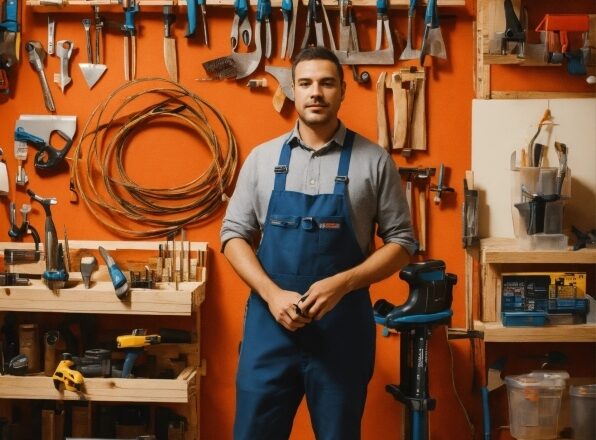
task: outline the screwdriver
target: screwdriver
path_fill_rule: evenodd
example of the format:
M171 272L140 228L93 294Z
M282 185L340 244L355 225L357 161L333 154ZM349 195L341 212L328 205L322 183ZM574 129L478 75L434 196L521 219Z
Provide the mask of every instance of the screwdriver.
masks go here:
M129 291L129 286L126 278L124 274L118 266L117 266L115 261L102 246L99 246L99 251L106 263L108 267L108 271L115 289L116 296L120 299L124 299L127 295Z

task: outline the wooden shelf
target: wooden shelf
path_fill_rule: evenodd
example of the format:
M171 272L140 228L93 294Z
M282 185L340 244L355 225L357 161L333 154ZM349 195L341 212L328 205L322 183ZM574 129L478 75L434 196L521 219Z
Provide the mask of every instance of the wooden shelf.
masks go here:
M518 240L506 238L488 238L481 240L480 249L480 262L484 264L490 264L533 263L577 264L596 264L596 249L581 249L574 252L570 247L566 250L526 250L520 247Z
M475 51L476 55L475 72L475 97L479 99L504 99L503 92L491 91L491 66L509 64L523 67L538 66L545 67L560 66L560 64L551 64L544 61L544 46L537 42L532 44L532 38L537 39L538 35L531 26L529 39L525 47L525 58L520 58L515 54L500 55L497 51L498 42L495 42L495 34L504 32L506 26L506 22L503 4L503 0L478 0L477 7L475 33ZM596 31L596 14L589 14L590 18L590 47L596 43ZM519 18L522 4L522 0L512 0L513 6ZM596 68L593 57L588 66L589 75L596 73ZM534 98L530 95L525 95L521 92L517 92L518 96L507 98L511 99ZM582 97L593 97L594 93L584 93ZM558 98L557 93L553 92L548 98ZM548 96L549 92L542 92Z
M205 282L181 282L176 291L174 283L158 283L158 289L132 289L129 298L120 301L116 296L111 282L97 282L89 289L85 289L82 282L71 288L62 289L56 293L49 290L41 280L32 280L30 286L22 286L0 287L0 310L5 311L13 310L35 312L85 313L108 314L151 315L167 315L188 316L201 305L205 296Z
M580 264L596 264L596 249L582 249L574 252L570 247L566 250L526 250L521 247L518 240L507 238L488 238L481 240L479 261L481 268L481 285L482 321L487 322L500 322L500 314L501 274L506 271L507 265L516 264L555 264L559 265Z
M10 242L0 243L0 258L4 266L1 270L22 274L30 280L28 286L0 286L0 311L60 313L73 313L172 316L190 316L197 336L196 340L187 344L159 344L147 347L145 352L156 357L161 366L181 373L175 379L121 378L86 378L81 392L55 389L52 378L40 374L24 376L0 375L0 399L47 400L78 400L104 402L144 402L154 404L166 403L181 404L178 410L187 420L188 426L184 439L197 440L199 431L199 400L200 375L205 375L205 365L200 358L200 317L199 308L205 297L208 251L207 243L185 241L183 247L181 242L135 241L80 241L68 240L68 246L62 241L63 248L68 251L69 278L65 286L55 292L49 289L39 276L45 271L43 243L40 247L40 261L23 264L8 264L2 258L5 249L34 250L34 243ZM105 248L126 276L130 273L155 272L157 280L161 273L190 281L168 282L157 282L154 289L132 289L125 301L117 298L106 266L98 251L99 246ZM98 266L91 276L90 289L85 288L80 271L80 263L83 257L96 256ZM114 353L115 358L122 355Z
M92 0L88 1L84 0L26 0L26 6L49 8L64 8L74 6L117 6L122 9L122 4L117 0ZM186 0L139 0L140 7L147 6L158 6L175 5L186 6ZM438 0L438 6L447 7L461 7L465 6L465 0ZM234 0L206 0L206 5L211 6L225 6L232 7L234 4ZM353 0L352 5L356 7L376 7L376 0ZM407 8L409 4L409 0L392 0L390 3L390 8L398 8L403 9ZM334 8L338 7L336 0L323 0L323 4L327 7ZM271 7L280 7L282 0L271 0ZM256 7L257 0L249 0L250 5ZM308 0L302 0L304 6L308 5ZM425 5L427 1L421 1L417 5Z
M596 265L596 249L581 249L575 252L570 248L563 250L527 250L520 247L518 240L507 238L487 238L480 241L479 259L481 276L481 287L482 321L474 321L478 330L483 329L485 341L490 342L548 342L552 341L583 342L596 342L596 325L568 325L529 327L504 327L501 322L501 274L507 271L508 265L540 265L545 264L568 265Z
M175 379L152 379L136 378L132 379L112 378L86 378L81 393L72 392L67 390L57 391L50 377L42 376L16 376L6 375L0 376L0 397L7 399L77 400L126 402L177 403L189 403L194 396L197 389L197 382L200 376L198 367L188 367Z
M37 312L84 313L115 314L189 316L198 309L205 297L206 267L196 266L197 257L189 259L195 267L193 272L200 281L172 282L157 283L155 289L132 289L126 300L121 300L116 297L106 266L100 264L97 270L92 273L90 289L85 289L80 272L70 272L66 286L55 293L48 288L42 280L31 279L29 286L0 286L0 311L9 311L13 310ZM68 248L72 260L95 253L101 244L118 262L119 258L127 264L120 266L125 274L130 270L143 268L149 264L154 268L159 242L95 241L69 241ZM43 254L40 262L20 265L5 265L10 271L18 273L40 274L44 271ZM14 243L0 243L0 251L7 249L33 249L33 243ZM202 252L207 255L207 244L203 242L189 242L191 256ZM79 270L77 261L72 261L74 268ZM126 256L132 252L138 257ZM102 262L102 258L98 258L98 264ZM43 253L43 244L39 248Z
M596 324L559 325L531 327L505 327L500 323L475 321L474 329L484 332L484 342L511 342L518 343L541 342L596 342Z

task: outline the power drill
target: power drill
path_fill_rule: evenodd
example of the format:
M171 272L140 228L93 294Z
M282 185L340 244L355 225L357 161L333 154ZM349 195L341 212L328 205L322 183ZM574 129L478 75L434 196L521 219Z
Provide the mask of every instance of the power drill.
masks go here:
M59 391L62 385L67 390L75 392L81 392L84 382L84 378L80 371L73 370L74 364L71 354L67 353L63 353L63 358L57 367L52 377L55 388Z
M122 335L117 337L117 348L124 350L126 354L121 377L124 378L129 378L135 363L140 354L144 351L144 347L151 345L158 344L161 342L161 336L157 334L147 335L146 333L146 329L134 329L130 335Z
M410 317L413 322L417 322L416 317L438 313L450 309L452 302L452 287L457 283L457 275L445 272L445 263L440 260L428 260L414 263L404 266L398 276L409 284L409 296L404 304L397 306L384 299L379 300L374 304L375 319L390 328L395 328L404 317Z

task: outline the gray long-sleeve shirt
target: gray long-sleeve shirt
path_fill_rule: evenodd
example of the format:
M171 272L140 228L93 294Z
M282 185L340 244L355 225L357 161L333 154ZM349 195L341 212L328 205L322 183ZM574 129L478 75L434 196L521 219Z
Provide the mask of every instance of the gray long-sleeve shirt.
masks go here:
M250 153L242 167L224 218L221 231L221 250L225 247L226 242L233 238L242 238L256 246L265 221L275 176L274 168L277 164L284 141L289 138L292 151L285 189L313 195L333 192L340 154L346 131L345 125L341 124L334 138L319 150L313 150L301 142L296 125L292 131L258 146ZM364 255L369 255L375 231L384 243L398 243L412 255L417 247L412 228L408 205L402 189L399 172L388 153L376 144L356 133L353 146L348 176L348 201L355 235Z

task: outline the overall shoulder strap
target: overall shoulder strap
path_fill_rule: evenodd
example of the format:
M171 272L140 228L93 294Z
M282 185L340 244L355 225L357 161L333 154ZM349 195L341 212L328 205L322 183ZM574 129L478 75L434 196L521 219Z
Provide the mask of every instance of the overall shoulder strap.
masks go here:
M335 181L334 194L344 194L348 180L348 174L350 162L353 143L355 137L355 133L347 128L340 157L337 174Z
M291 155L291 147L289 144L289 137L284 143L281 150L280 155L278 162L274 169L275 175L274 190L280 191L285 190L286 183L286 179L288 171L289 163Z

